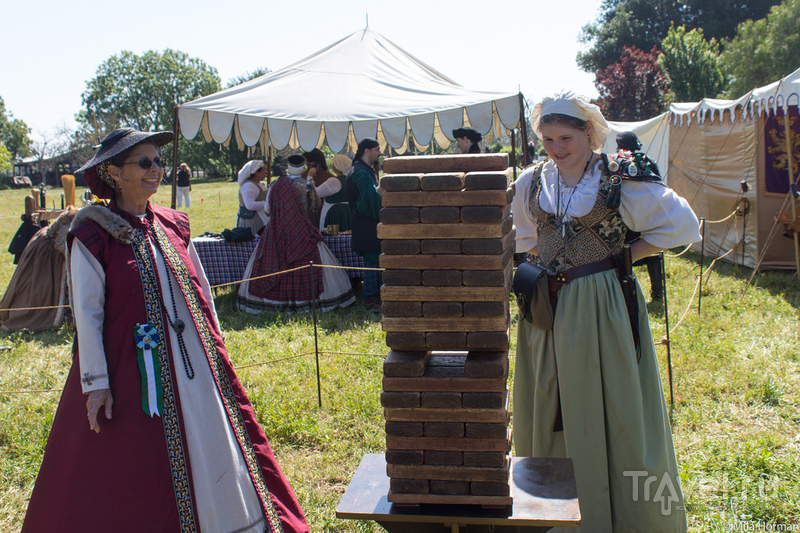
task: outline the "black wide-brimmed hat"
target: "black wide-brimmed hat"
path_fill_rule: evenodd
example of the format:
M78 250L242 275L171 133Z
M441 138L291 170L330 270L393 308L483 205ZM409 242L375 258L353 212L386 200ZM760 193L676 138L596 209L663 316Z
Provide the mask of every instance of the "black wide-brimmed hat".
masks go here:
M132 128L121 128L111 132L103 138L100 145L93 147L97 151L92 159L75 172L85 172L84 177L87 185L95 196L108 199L112 197L114 189L108 179L104 169L98 173L98 166L108 162L111 158L138 144L146 141L159 147L167 144L173 140L173 132L145 132L136 130Z
M462 127L452 131L454 138L458 139L459 138L465 137L473 143L477 143L481 141L482 135L478 131L471 127Z

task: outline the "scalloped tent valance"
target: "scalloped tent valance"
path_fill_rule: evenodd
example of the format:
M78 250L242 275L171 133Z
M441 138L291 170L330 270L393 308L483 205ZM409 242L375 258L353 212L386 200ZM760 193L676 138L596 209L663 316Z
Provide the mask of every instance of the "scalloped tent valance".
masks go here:
M421 151L433 140L446 149L453 140L451 131L468 124L485 135L500 137L519 125L521 94L478 91L467 89L410 55L379 34L367 28L359 31L292 65L236 86L179 106L180 131L186 139L192 140L201 131L205 140L225 144L234 138L239 146L270 145L278 150L287 147L309 150L326 144L336 153L348 148L353 152L359 139L366 137L376 137L383 147L387 145L404 154L413 143Z

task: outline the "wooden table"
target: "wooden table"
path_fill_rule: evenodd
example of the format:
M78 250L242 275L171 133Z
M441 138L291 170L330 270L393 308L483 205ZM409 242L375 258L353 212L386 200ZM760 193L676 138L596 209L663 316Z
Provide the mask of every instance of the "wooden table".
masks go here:
M580 513L571 459L517 457L511 458L513 506L501 508L487 508L479 506L422 504L417 506L402 506L388 502L389 479L383 454L366 454L362 460L336 511L337 518L376 521L390 533L479 533L492 531L498 533L528 532L546 531L553 527L572 527L580 525Z

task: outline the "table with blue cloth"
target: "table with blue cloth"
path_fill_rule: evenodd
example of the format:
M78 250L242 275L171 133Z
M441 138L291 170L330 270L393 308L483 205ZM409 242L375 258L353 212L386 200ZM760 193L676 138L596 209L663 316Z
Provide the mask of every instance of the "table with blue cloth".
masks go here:
M248 262L258 243L258 238L245 242L228 242L222 238L202 236L191 239L207 276L209 283L212 287L241 281ZM343 266L361 268L365 267L363 258L351 250L351 235L341 234L337 236L323 235L323 240ZM351 280L363 278L363 271L347 269L346 273Z

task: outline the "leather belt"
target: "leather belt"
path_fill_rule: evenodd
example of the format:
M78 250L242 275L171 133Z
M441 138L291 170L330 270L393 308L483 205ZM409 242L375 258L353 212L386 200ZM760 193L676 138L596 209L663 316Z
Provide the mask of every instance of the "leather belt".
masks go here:
M600 272L617 268L618 264L614 257L609 257L603 260L574 267L562 272L554 274L548 274L549 286L551 291L557 291L560 286L576 279Z

